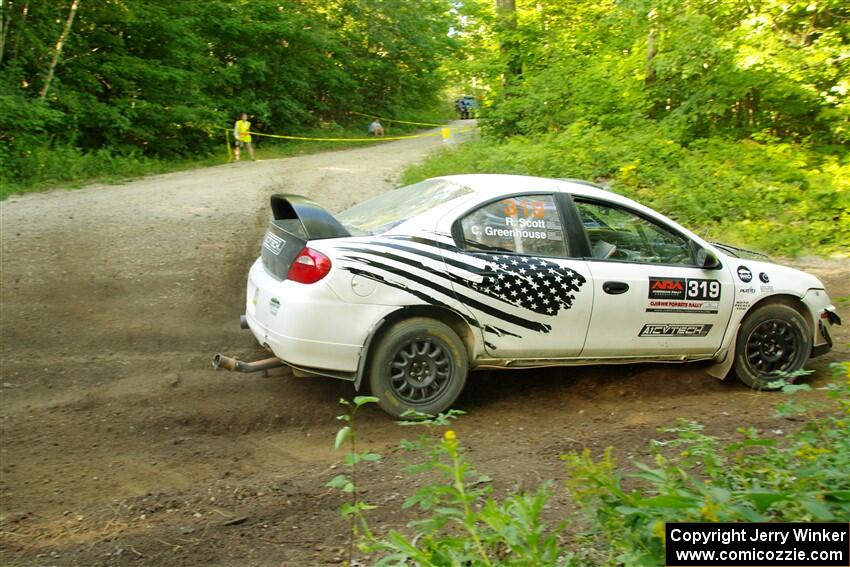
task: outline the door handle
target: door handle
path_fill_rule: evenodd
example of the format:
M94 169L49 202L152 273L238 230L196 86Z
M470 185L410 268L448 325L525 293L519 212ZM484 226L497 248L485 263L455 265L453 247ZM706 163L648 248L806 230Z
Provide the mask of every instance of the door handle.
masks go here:
M629 285L624 282L610 281L603 284L603 291L609 294L614 295L618 295L624 293L629 290Z

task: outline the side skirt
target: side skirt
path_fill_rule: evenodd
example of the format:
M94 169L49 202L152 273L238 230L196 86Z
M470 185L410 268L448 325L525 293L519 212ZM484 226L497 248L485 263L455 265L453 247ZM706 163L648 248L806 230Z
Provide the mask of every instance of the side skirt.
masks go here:
M472 361L471 366L475 368L493 368L500 369L523 368L536 368L566 366L580 366L591 365L644 363L653 362L678 363L711 360L716 356L712 354L673 355L660 356L584 358L578 357L543 359L489 359L483 358Z

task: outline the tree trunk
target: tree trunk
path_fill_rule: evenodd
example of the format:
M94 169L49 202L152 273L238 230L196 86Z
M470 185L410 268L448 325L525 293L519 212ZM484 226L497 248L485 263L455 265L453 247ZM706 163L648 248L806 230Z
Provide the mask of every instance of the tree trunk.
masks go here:
M8 32L11 20L11 11L13 8L10 1L6 0L0 0L0 66L2 66L8 34Z
M13 60L17 59L19 42L27 19L29 7L29 3L27 0L24 4L21 11L21 16L16 26L17 32L12 47L12 54L9 60ZM9 23L12 22L10 18Z
M649 31L647 38L646 68L645 77L645 83L647 86L651 85L655 82L657 77L655 68L653 64L653 60L657 53L657 48L656 44L657 38L657 29L653 26Z
M658 47L657 46L659 32L658 25L658 14L654 8L647 15L649 26L646 42L645 73L644 85L652 100L653 93L651 87L657 82L657 73L654 64L654 60L657 54ZM648 113L650 118L655 118L663 111L664 107L659 101L655 101L649 108Z
M55 69L61 55L62 50L72 27L74 18L79 6L80 0L71 0L71 3L68 16L63 30L57 42L52 60L43 86L39 96L40 100L44 102L54 75Z
M522 74L521 60L516 40L513 36L517 27L516 5L515 0L496 0L496 7L500 48L505 67L502 79L502 86L506 89L514 83Z

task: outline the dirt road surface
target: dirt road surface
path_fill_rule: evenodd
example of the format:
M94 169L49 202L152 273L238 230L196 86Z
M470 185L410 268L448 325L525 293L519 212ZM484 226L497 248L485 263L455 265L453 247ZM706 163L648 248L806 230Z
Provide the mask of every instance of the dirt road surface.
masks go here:
M247 269L255 258L268 219L267 196L279 191L305 194L336 212L391 187L401 169L441 143L436 137L349 150L252 163L247 162L148 178L118 186L99 186L12 198L1 204L0 381L0 565L114 565L269 566L341 564L348 530L338 511L343 499L323 485L341 470L341 455L332 449L340 398L354 395L351 385L329 379L298 379L280 368L267 377L212 372L209 359L217 350L251 360L265 355L248 332L239 329ZM518 486L536 486L542 479L564 479L559 454L587 447L596 453L611 445L624 463L642 452L658 427L682 417L708 423L708 432L731 437L738 426L776 427L772 407L779 401L775 394L751 392L733 380L720 382L703 374L701 366L639 365L474 373L459 406L468 411L455 428L482 472L493 476L496 493ZM405 476L399 458L392 454L363 472L364 497L379 507L369 515L377 532L401 525L415 513L400 508L420 480ZM362 445L385 453L411 431L397 426L376 408L367 407L359 424ZM833 297L849 297L847 263L814 259L796 264L822 277ZM828 362L848 358L846 322L835 352L812 362L815 386L828 381ZM552 513L568 505L557 490ZM846 301L841 303L841 317L850 322Z

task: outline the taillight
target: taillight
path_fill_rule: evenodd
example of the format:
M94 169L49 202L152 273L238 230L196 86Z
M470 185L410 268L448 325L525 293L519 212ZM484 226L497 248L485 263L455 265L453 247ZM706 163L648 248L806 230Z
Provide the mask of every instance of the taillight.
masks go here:
M328 274L331 268L331 260L325 255L306 246L296 257L293 261L288 272L287 279L297 282L307 284L315 283L320 280Z

